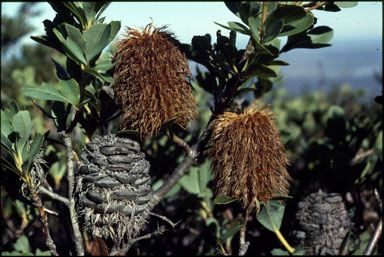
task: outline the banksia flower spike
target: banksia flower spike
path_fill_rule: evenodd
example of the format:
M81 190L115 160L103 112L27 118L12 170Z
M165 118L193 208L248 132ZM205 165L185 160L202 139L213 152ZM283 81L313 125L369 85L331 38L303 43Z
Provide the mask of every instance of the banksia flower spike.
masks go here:
M212 159L211 168L215 176L215 187L217 195L223 195L230 198L237 198L242 199L243 207L253 209L255 206L258 212L260 207L259 200L265 202L278 195L287 195L290 177L286 169L288 161L284 153L284 148L277 128L274 122L271 112L263 107L257 109L251 106L241 114L226 112L218 117L213 123L212 146L210 152Z
M135 29L128 27L126 37L118 43L115 58L116 61L121 55L121 61L115 66L114 75L115 81L113 89L117 99L116 99L122 110L123 114L121 129L128 129L139 130L141 137L157 134L163 124L173 119L175 124L185 128L188 122L197 118L198 115L196 103L192 94L192 87L188 82L191 77L188 62L185 55L179 50L179 43L165 27L154 28L152 32L152 24L148 24L142 32Z

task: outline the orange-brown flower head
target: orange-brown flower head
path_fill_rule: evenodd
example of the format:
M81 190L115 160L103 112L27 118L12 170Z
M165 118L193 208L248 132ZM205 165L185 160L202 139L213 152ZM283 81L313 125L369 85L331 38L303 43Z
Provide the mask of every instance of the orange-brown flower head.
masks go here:
M257 109L254 107L250 107L241 114L226 112L218 117L213 123L212 146L210 152L212 159L211 168L214 173L216 194L226 196L230 198L237 198L242 199L244 208L252 208L256 207L259 211L259 200L265 202L278 195L287 195L289 185L288 181L290 178L285 166L289 163L284 153L284 147L280 137L271 112L263 107Z
M123 39L117 44L117 51L114 59L117 60L121 55L121 61L115 66L114 73L115 82L113 88L115 93L116 99L122 110L123 114L121 129L128 129L139 130L141 136L157 134L163 124L173 119L175 124L185 128L188 122L197 118L198 115L196 103L192 94L192 88L188 81L191 75L186 57L179 49L179 43L165 27L155 28L152 31L152 24L148 24L142 32L127 26L127 33Z

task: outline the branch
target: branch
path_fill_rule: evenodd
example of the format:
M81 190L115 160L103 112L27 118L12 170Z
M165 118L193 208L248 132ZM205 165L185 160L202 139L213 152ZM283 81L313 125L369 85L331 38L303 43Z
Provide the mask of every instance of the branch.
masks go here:
M74 173L74 157L71 139L69 135L63 131L57 132L61 137L64 143L66 149L67 163L67 169L68 191L68 198L69 202L68 209L69 207L70 218L73 230L74 236L73 241L75 245L77 256L84 255L84 249L82 237L79 226L75 209L75 200L73 197L74 186L75 182Z

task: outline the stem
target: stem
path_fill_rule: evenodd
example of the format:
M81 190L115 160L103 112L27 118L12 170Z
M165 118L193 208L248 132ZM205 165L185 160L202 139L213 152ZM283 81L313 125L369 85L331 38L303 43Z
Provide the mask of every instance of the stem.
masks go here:
M291 255L292 254L295 252L295 249L291 247L279 230L277 229L272 220L270 216L268 214L268 217L270 221L274 231L276 235L280 241L288 251Z
M33 187L29 187L30 191L30 195L36 208L38 209L43 228L43 232L46 239L46 244L53 256L58 256L58 254L56 250L56 246L50 235L48 224L48 218L45 212L40 198L37 193Z
M261 24L260 29L260 40L261 44L263 42L264 34L263 28L265 20L266 20L267 16L267 14L269 2L264 1L263 3L262 10Z
M67 162L67 169L68 191L68 195L69 205L68 205L74 236L73 241L75 245L77 255L84 255L84 250L82 237L77 219L75 208L75 200L73 197L74 186L75 182L74 173L74 157L71 139L69 135L62 131L57 133L62 137L66 150Z
M240 233L240 245L239 254L237 255L241 256L245 255L245 254L247 251L250 244L250 242L245 240L246 232L246 226L248 221L249 213L250 211L248 207L246 210L244 221L244 226L241 228Z

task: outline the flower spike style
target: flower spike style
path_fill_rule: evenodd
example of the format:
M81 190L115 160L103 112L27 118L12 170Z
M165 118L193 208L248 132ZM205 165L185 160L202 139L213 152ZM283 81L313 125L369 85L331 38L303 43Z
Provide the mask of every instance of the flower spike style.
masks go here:
M119 41L114 60L117 60L121 55L121 61L115 66L114 73L115 82L113 87L117 102L122 110L123 114L122 122L120 128L138 130L142 138L145 136L152 136L157 134L163 125L171 120L176 124L185 129L188 122L193 120L198 117L196 102L192 94L192 87L188 82L191 77L187 58L179 48L179 42L174 38L172 33L168 32L166 27L154 28L149 24L141 32L135 29L127 27L127 32L124 39Z
M265 203L274 197L288 195L288 190L290 177L286 169L286 167L289 163L284 153L284 147L279 135L277 127L272 116L272 112L264 107L258 108L251 106L240 114L230 112L226 112L218 117L214 122L212 138L212 147L210 151L212 159L211 168L214 173L215 179L215 190L217 195L223 195L230 198L237 198L242 200L243 207L252 209L256 207L258 212L260 207L259 199Z

